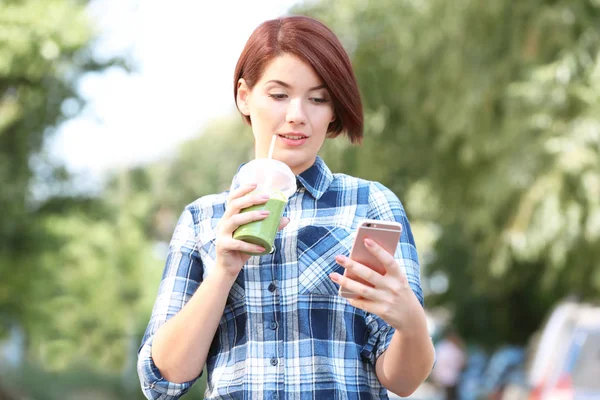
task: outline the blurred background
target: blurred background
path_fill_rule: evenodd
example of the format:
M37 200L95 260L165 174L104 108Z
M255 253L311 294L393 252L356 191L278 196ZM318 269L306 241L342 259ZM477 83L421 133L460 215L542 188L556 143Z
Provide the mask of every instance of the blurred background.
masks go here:
M600 399L600 1L596 0L453 0L284 0L199 2L190 0L159 2L135 0L0 0L0 399L143 399L135 370L136 354L156 295L170 236L183 208L198 197L226 189L239 164L252 158L252 136L235 110L232 93L234 66L247 37L262 20L297 13L318 17L338 34L352 59L366 109L365 143L354 147L342 140L326 142L321 154L332 170L383 182L403 200L419 249L430 330L439 351L437 369L454 367L455 377L448 383L434 374L411 398L443 399L450 384L461 399ZM203 381L197 382L188 398L202 398ZM442 360L443 349L452 349L449 364Z

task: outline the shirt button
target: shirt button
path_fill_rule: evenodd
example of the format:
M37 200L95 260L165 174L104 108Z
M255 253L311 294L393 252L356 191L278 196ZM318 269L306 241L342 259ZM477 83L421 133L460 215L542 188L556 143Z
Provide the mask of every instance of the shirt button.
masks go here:
M276 366L278 363L278 362L277 358L271 358L270 363L272 366Z
M270 292L274 292L277 288L277 286L275 282L271 282L268 287L268 289Z
M278 325L277 322L271 322L269 326L271 328L269 329L276 330Z

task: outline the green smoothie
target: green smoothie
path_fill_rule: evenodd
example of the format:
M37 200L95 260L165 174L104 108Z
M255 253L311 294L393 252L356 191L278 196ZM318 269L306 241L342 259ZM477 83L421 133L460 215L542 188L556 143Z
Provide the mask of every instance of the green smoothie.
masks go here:
M269 210L270 212L269 216L265 219L248 223L239 227L235 231L232 238L264 247L265 251L261 253L247 253L254 255L262 255L271 253L273 250L274 241L284 209L287 203L287 199L285 195L279 191L275 191L267 202L263 204L252 206L242 210L242 212Z

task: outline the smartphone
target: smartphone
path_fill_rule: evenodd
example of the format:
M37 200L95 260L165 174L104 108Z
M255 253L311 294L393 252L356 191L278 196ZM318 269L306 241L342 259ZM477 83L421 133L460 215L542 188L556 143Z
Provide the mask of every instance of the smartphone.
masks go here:
M386 273L384 265L366 248L364 243L365 237L374 241L390 254L394 255L399 242L402 229L402 225L396 222L377 220L364 220L359 224L349 258L364 265L373 269L382 275ZM340 288L339 295L346 298L357 298L356 293ZM343 275L364 284L371 285L349 271L345 270Z

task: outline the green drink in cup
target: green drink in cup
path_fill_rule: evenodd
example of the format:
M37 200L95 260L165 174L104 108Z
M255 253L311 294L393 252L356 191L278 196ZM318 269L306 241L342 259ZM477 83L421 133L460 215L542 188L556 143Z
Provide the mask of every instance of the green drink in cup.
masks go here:
M260 158L251 161L243 166L236 175L232 187L234 189L245 184L256 183L257 187L251 194L269 194L270 198L265 204L255 205L242 210L244 212L266 210L271 212L264 220L254 221L239 227L233 232L233 238L261 246L266 250L261 253L248 253L254 255L262 255L272 253L274 249L274 240L289 197L296 192L296 178L292 171L285 163L270 158Z

